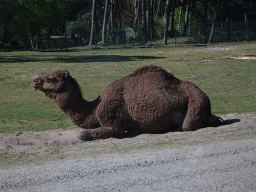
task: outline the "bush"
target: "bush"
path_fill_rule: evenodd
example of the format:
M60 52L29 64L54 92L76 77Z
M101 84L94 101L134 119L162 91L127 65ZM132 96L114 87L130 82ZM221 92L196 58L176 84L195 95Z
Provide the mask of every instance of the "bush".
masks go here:
M164 21L163 17L159 17L160 18L157 18L154 20L154 24L155 38L163 38L164 34L164 25L163 21Z

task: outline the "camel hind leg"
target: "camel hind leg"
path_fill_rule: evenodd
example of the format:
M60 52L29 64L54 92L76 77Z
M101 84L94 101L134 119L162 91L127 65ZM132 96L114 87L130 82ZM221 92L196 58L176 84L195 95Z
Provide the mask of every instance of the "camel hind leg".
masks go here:
M201 99L197 100L189 101L187 112L182 126L182 130L187 131L192 131L202 127L206 125L209 117L211 116L211 111L210 102L208 98L209 97L201 97Z
M184 120L182 128L183 131L192 131L202 127L203 126L205 121L205 117L199 116L197 112L191 111L189 112L188 112Z
M190 101L188 105L188 109L183 123L182 128L184 131L191 131L195 130L199 128L210 126L217 126L222 125L224 121L222 118L211 114L211 107L209 98L206 95L202 97L200 98L202 99Z

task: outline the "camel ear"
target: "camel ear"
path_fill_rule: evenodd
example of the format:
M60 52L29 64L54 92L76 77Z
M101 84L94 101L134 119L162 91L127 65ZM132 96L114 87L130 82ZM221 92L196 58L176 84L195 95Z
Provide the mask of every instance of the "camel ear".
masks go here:
M68 70L62 70L62 76L65 80L66 79L70 76Z
M66 79L70 76L69 72L67 70L63 70L62 73L63 77Z

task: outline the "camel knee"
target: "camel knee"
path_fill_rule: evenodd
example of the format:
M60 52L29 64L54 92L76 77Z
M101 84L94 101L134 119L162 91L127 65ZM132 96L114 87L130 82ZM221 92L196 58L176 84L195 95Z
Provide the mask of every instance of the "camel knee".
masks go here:
M98 139L95 134L93 134L91 130L86 130L85 129L81 130L78 134L78 137L80 140L89 141L93 140Z
M125 132L125 130L121 128L122 129L110 127L98 127L100 128L92 129L85 129L81 130L78 134L78 138L82 140L87 141L98 139L106 139L111 137L118 138L122 138L124 136Z

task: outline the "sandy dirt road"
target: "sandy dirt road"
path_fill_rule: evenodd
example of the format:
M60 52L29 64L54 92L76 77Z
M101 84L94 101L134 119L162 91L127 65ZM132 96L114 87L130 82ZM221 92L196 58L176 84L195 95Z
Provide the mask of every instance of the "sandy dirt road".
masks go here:
M106 155L99 158L84 158L77 160L69 160L57 163L38 166L9 171L1 171L1 191L94 191L146 191L180 191L230 191L234 192L249 191L256 191L256 143L255 139L247 139L243 140L224 142L201 146L184 147L179 149L163 149L148 151L140 151L140 153Z

